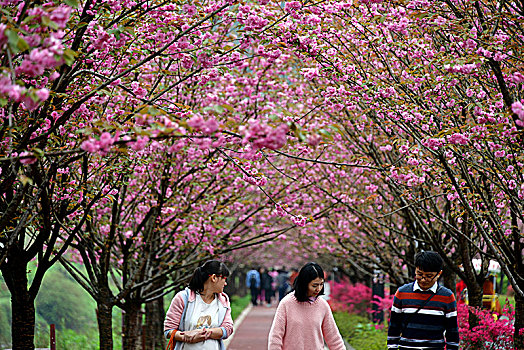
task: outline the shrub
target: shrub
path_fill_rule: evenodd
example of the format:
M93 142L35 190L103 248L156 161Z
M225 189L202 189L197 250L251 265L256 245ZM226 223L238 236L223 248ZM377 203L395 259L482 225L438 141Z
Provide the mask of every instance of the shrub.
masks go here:
M508 304L504 307L502 313L499 315L488 310L470 307L465 304L458 304L458 313L459 329L461 341L461 349L465 350L482 345L489 345L489 349L506 350L514 350L513 344L514 324L514 310L512 306ZM468 317L468 311L472 312L479 317L479 324L470 329Z
M342 279L339 283L333 281L331 285L331 290L329 302L333 311L344 311L350 313L367 314L371 298L371 289L367 286L361 283L353 284L346 280Z

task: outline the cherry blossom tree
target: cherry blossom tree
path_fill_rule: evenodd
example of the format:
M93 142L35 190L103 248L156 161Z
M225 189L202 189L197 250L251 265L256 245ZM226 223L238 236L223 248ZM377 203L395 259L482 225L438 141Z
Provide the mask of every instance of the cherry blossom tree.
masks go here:
M288 46L296 49L298 55L314 62L304 73L324 86L325 108L346 109L347 113L336 113L329 109L330 116L344 117L348 120L367 120L369 129L362 128L359 142L379 142L378 149L384 152L394 148L404 155L404 162L385 164L390 173L391 180L405 186L402 192L410 206L413 201L428 201L428 196L443 195L450 204L446 221L458 223L444 228L449 231L455 226L458 239L471 239L474 235L473 245L480 255L499 260L517 292L517 303L521 306L522 290L522 249L521 218L520 125L522 80L521 5L471 2L436 2L415 1L406 3L388 2L352 4L340 2L306 7L297 2L289 3L288 10L295 15L295 30L281 33ZM515 339L518 347L522 342L521 329L524 325L521 311L517 306ZM424 191L421 198L417 192L421 185L437 191ZM429 223L421 221L418 229Z
M521 128L524 121L522 94L522 3L466 1L327 1L323 2L217 1L195 2L71 1L44 4L3 0L0 33L1 172L0 267L13 296L13 308L21 318L13 320L13 348L31 348L34 319L34 299L46 270L74 245L63 262L98 302L101 347L112 348L110 312L114 305L126 310L126 329L136 328L140 307L182 284L184 272L206 257L262 244L328 252L361 267L382 266L398 284L407 277L408 258L419 246L432 247L448 257L447 264L475 291L479 278L468 263L473 256L498 260L516 292L516 347L523 343L524 311L522 244L522 185ZM25 279L28 262L35 258L39 264L31 287ZM87 268L84 276L66 261L79 256ZM125 348L133 348L139 334L126 331ZM111 275L118 285L116 294L108 288Z
M181 142L171 146L174 153L189 139L187 127L202 134L192 136L191 143L202 148L223 145L224 137L216 134L219 124L204 108L217 112L225 107L206 104L200 105L201 109L192 111L187 105L172 101L183 100L189 85L195 91L204 84L221 78L220 65L239 65L244 71L245 49L250 47L253 36L270 22L258 18L235 14L243 10L227 2L177 5L128 1L107 3L89 1L40 4L16 1L4 1L0 38L2 50L2 135L2 214L1 269L13 295L15 316L13 326L13 348L31 348L34 319L33 301L44 273L67 249L81 231L92 225L91 206L100 200L105 201L121 188L128 175L119 169L125 162L119 161L119 148L126 146L137 151L143 149L154 139L176 138ZM283 147L287 126L274 128L264 123L253 122L245 130L245 142L260 140L256 147ZM35 257L39 260L39 269L29 292L24 278L27 262ZM247 181L260 185L260 177L238 166ZM239 24L246 27L250 34L238 36ZM256 115L261 100L249 105ZM277 52L265 52L266 56L274 60L279 56ZM233 122L229 129L237 131L240 119ZM242 135L237 133L235 144L242 146ZM27 234L36 244L25 245ZM92 158L84 152L99 154L103 158ZM147 222L155 223L155 214ZM218 158L214 166L220 167Z

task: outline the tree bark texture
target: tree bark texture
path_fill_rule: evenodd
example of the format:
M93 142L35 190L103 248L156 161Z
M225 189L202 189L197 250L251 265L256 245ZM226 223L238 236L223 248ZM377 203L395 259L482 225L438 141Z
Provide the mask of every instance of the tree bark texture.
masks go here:
M113 350L112 325L112 311L113 305L101 302L97 302L97 318L99 333L100 350Z
M123 327L122 331L123 335L122 345L124 350L142 350L141 337L142 319L141 308L141 303L132 301L129 301L125 303L123 311Z
M468 295L469 307L477 309L482 307L483 289L476 283L471 286L471 288L468 284ZM468 313L468 317L469 329L473 329L475 327L479 324L479 320L478 316L469 309ZM474 344L469 348L472 350L480 350L484 349L484 345L482 339L478 343Z
M514 341L515 349L524 349L524 297L518 294L520 293L515 293L515 324Z
M449 289L456 295L456 282L457 274L451 269L444 265L442 277L444 286Z
M12 350L31 350L35 348L34 344L35 314L34 297L28 292L27 264L24 259L17 259L10 256L2 267L2 274L11 294L12 326Z
M35 312L34 301L25 288L20 288L19 292L12 294L11 304L12 306L12 350L27 350L34 349Z
M165 316L163 297L156 300L146 304L145 307L146 317L145 334L142 336L145 337L146 350L163 350L167 346L163 333L163 324Z

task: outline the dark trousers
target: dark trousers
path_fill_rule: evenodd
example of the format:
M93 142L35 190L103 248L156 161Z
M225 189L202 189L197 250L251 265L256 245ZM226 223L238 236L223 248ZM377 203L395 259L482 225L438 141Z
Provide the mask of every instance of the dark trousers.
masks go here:
M251 296L251 300L253 305L257 305L258 303L257 304L258 292L259 294L258 288L254 287L250 287Z
M279 289L279 300L280 302L287 293L288 287L288 285L283 285L285 286L280 286Z
M265 300L267 304L270 304L271 303L272 291L271 289L265 289L264 292Z

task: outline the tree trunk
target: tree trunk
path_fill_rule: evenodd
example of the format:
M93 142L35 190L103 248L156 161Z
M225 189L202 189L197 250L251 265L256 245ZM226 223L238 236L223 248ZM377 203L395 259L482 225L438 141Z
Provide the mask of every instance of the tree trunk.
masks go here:
M19 276L17 283L21 283L17 287L15 292L11 291L12 321L12 350L25 350L34 349L35 312L34 301L27 291L27 280L25 272Z
M27 267L27 262L17 254L12 254L1 267L2 275L9 289L11 296L12 324L12 350L27 350L34 349L35 312L34 299L30 294L28 290Z
M166 348L166 342L163 333L163 322L165 317L163 297L156 300L145 305L146 321L145 334L142 336L145 337L146 350L161 350Z
M97 318L99 333L100 350L113 350L112 327L112 311L113 305L109 304L99 301L97 304Z
M514 337L514 341L515 349L524 349L524 297L518 294L520 293L515 293L515 321L514 325L515 327Z
M469 307L477 309L482 307L483 289L476 283L471 286L471 288L468 284L468 297ZM468 318L469 328L470 330L479 324L479 317L470 310L469 309ZM476 344L472 344L470 348L472 350L480 350L484 349L484 345L481 339Z
M456 282L457 274L452 270L446 266L444 266L442 275L443 281L444 286L449 289L455 294L456 294Z
M123 327L122 331L123 335L123 350L141 350L141 336L141 324L142 326L141 317L141 303L133 301L127 301L124 306L123 321Z

